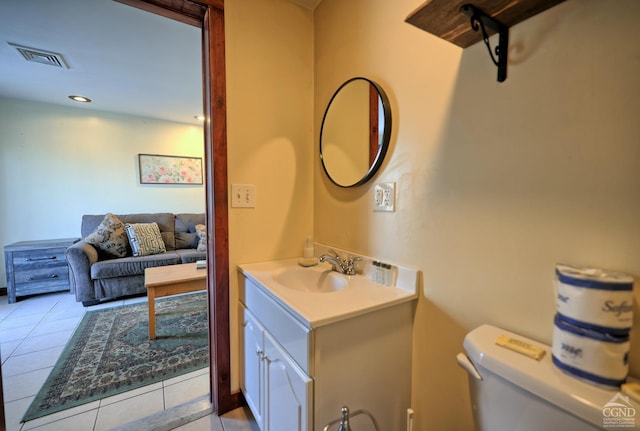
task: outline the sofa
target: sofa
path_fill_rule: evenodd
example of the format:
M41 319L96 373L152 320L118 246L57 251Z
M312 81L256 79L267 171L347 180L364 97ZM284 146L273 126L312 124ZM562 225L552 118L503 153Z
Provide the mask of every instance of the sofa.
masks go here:
M206 258L206 232L203 231L205 222L205 214L142 213L119 215L110 214L96 215L83 215L81 225L81 240L68 248L65 253L68 264L71 292L75 292L76 300L85 306L94 305L102 301L146 293L144 282L144 268L195 262ZM142 227L159 234L154 241L143 240L139 242L130 235ZM145 252L140 253L142 246L147 247Z

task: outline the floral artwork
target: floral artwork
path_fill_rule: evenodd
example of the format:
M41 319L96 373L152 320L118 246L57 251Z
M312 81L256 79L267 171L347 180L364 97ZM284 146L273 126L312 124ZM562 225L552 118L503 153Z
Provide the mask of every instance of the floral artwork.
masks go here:
M139 154L140 184L203 184L202 175L202 158L143 154Z

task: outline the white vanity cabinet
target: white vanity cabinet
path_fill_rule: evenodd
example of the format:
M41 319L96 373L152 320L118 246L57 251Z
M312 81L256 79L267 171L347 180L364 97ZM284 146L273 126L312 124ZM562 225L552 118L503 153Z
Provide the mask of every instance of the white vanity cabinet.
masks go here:
M266 373L265 396L266 406L266 425L263 429L271 431L281 430L286 431L301 431L309 429L310 423L312 401L312 379L301 370L290 357L266 331L265 333L265 357Z
M244 363L241 375L241 386L247 402L261 430L282 431L301 431L309 429L310 417L310 404L312 385L312 379L300 369L292 359L244 306L241 306L243 344L242 355Z
M265 401L263 392L265 376L265 371L263 363L264 357L264 329L251 314L241 305L240 310L241 328L243 343L241 348L243 360L242 375L242 389L245 399L253 414L256 421L263 430Z
M411 346L414 299L361 313L357 313L317 325L305 320L303 312L288 304L259 282L245 273L241 273L239 285L240 305L240 385L249 406L262 431L321 431L326 424L340 416L340 407L347 405L352 412L364 408L373 414L382 430L395 430L406 429L406 412L410 405L411 379ZM375 430L366 416L357 416L351 420L351 428L364 431ZM324 306L322 296L318 296L317 307ZM326 295L325 300L336 300Z

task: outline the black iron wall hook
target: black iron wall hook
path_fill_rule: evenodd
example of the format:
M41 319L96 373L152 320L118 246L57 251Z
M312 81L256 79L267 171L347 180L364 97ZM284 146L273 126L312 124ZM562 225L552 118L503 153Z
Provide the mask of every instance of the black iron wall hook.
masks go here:
M493 62L498 68L498 74L497 78L498 82L503 82L507 76L507 62L508 50L509 28L486 14L481 10L470 4L466 4L461 7L461 12L470 17L470 21L472 29L477 32L479 29L482 33L484 42L488 50ZM486 27L487 27L499 34L499 42L495 49L495 57L489 42L489 36Z

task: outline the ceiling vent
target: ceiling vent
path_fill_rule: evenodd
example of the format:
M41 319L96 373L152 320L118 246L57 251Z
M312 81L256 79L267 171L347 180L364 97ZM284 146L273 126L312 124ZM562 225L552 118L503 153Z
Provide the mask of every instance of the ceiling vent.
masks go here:
M17 45L18 44L9 43L25 60L42 64L68 69L69 67L65 61L61 54L33 48Z

